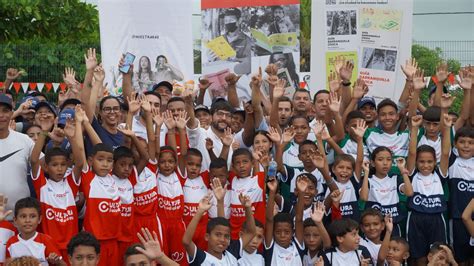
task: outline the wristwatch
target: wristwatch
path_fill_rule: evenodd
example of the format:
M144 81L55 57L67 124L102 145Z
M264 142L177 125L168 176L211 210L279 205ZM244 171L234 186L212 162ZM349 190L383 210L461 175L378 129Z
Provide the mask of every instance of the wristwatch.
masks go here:
M350 81L346 82L342 81L341 83L343 86L347 86L346 87L351 85L351 82Z

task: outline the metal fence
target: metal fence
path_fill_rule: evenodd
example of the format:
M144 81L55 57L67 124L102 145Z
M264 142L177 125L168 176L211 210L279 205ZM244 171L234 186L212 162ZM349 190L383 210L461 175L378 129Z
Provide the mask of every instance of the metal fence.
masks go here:
M441 57L446 60L451 59L455 59L459 61L462 66L472 64L470 65L474 65L474 41L418 41L414 40L413 44L421 45L431 49L440 48L442 52Z

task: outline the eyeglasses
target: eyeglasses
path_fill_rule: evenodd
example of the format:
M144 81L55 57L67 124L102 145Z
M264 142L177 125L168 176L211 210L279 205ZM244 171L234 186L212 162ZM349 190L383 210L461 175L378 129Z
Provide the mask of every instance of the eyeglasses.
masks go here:
M121 110L120 106L116 106L112 107L104 107L102 110L103 112L108 114L113 112L116 113L120 111Z

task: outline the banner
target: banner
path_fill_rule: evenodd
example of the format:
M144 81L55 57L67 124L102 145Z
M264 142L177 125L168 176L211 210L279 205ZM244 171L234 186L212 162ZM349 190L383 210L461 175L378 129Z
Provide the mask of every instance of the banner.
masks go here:
M320 89L328 88L327 82L330 72L334 70L334 57L343 56L354 63L354 68L351 82L354 83L358 76L366 82L370 89L369 94L379 99L387 98L398 99L404 87L405 77L399 66L411 57L412 29L413 0L385 0L369 1L347 0L312 1L312 33L311 62L311 88Z
M245 101L251 98L249 83L252 75L257 73L260 66L263 71L270 62L278 66L278 75L287 80L293 90L298 88L299 84L300 30L300 0L201 0L201 15L202 25L201 29L202 51L202 72L205 77L214 81L209 89L209 97L205 100L209 102L212 98L227 95L226 89L225 76L232 72L241 76L237 85L237 92L241 100ZM264 93L268 94L268 84L264 83Z
M187 80L193 79L193 56L192 29L191 25L193 0L99 0L98 6L99 10L102 64L106 73L106 81L111 94L121 94L121 74L118 70L118 65L121 55L128 52L135 55L133 81L134 88L139 91L145 91L161 81L166 80L172 83L175 81L183 83Z

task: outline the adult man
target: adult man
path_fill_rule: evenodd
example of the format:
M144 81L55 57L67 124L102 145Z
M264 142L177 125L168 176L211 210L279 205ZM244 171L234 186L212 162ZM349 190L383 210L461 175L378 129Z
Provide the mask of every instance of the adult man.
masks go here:
M7 206L6 205L7 210L12 210L17 200L25 197L29 197L30 193L27 181L27 171L29 163L29 158L34 145L34 142L26 135L10 130L9 125L13 112L12 100L4 94L0 94L0 172L0 194L4 194L9 200Z
M171 83L167 81L163 81L153 86L152 91L154 91L158 93L161 97L161 110L162 112L166 110L166 107L169 100L172 97L172 93L173 87Z

